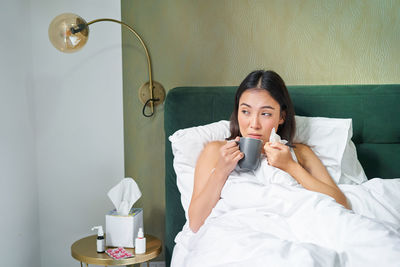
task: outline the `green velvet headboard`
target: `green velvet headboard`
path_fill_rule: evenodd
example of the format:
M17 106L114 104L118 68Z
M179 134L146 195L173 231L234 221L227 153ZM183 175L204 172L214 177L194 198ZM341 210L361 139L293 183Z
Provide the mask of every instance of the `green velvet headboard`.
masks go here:
M400 85L336 85L332 86L289 86L288 88L294 104L296 115L341 118L353 118L353 141L356 145L358 156L368 178L378 177L385 178L391 178L400 177L400 151ZM237 87L180 87L169 90L164 107L165 115L164 121L165 137L165 158L166 222L165 251L167 266L169 265L174 245L174 238L181 229L185 222L185 216L180 200L180 195L176 183L176 176L173 166L173 155L168 137L179 129L206 124L224 119L228 120L232 111L235 91Z

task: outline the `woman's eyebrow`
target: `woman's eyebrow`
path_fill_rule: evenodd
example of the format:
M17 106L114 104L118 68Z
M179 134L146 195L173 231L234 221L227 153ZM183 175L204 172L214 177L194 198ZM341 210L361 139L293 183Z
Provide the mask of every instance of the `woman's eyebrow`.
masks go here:
M259 108L262 109L270 109L274 110L276 109L271 106L267 105L268 106L263 106ZM251 108L251 105L250 105L246 103L241 103L240 106L246 106L250 108Z
M276 109L271 106L262 106L261 109L267 108L265 109L271 109L273 110Z

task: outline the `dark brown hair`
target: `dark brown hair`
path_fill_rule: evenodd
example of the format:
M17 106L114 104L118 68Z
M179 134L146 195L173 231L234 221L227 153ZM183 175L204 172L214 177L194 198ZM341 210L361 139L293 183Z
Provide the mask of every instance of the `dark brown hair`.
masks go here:
M242 94L247 90L256 88L265 90L270 94L273 99L279 103L281 115L285 114L284 119L284 123L280 125L277 130L277 134L281 136L281 138L287 140L290 145L292 144L295 130L295 117L294 108L286 86L282 78L275 72L270 70L266 71L262 70L257 70L250 73L242 82L236 92L235 97L234 108L230 120L230 129L231 135L226 139L233 139L237 136L241 136L238 120L239 101Z

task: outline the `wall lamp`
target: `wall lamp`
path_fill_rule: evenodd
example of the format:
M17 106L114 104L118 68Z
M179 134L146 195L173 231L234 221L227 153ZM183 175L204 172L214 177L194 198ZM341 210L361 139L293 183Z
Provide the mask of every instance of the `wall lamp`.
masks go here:
M139 89L139 98L144 105L142 111L143 115L146 117L151 117L154 113L154 106L161 104L165 98L165 91L162 85L152 79L151 59L147 48L143 40L135 30L124 22L108 18L104 18L93 20L87 23L82 17L71 13L63 13L53 19L49 26L48 32L49 38L54 47L60 51L66 53L71 53L80 50L87 42L89 34L89 25L99 22L103 22L105 21L118 23L126 28L137 37L144 49L147 59L148 67L149 81L143 84ZM151 110L151 114L146 114L146 106L149 106Z

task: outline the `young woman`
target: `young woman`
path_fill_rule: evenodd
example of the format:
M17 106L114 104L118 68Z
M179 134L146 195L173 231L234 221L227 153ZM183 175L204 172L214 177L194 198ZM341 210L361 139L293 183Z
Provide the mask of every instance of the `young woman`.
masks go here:
M238 140L240 136L260 139L264 142L263 150L268 160L268 164L284 171L289 174L306 189L329 195L346 208L349 208L346 198L331 177L319 159L308 146L301 144L295 144L293 149L297 158L296 162L292 157L289 146L278 143L270 143L269 139L272 128L278 129L277 134L292 144L295 128L294 109L285 84L281 77L276 72L259 70L250 73L243 81L236 92L234 108L230 121L231 136L227 139ZM220 198L221 191L230 174L235 168L238 162L243 156L235 142L223 141L215 141L207 144L200 155L195 169L194 186L191 202L189 208L189 227L193 232L197 232L211 212Z

